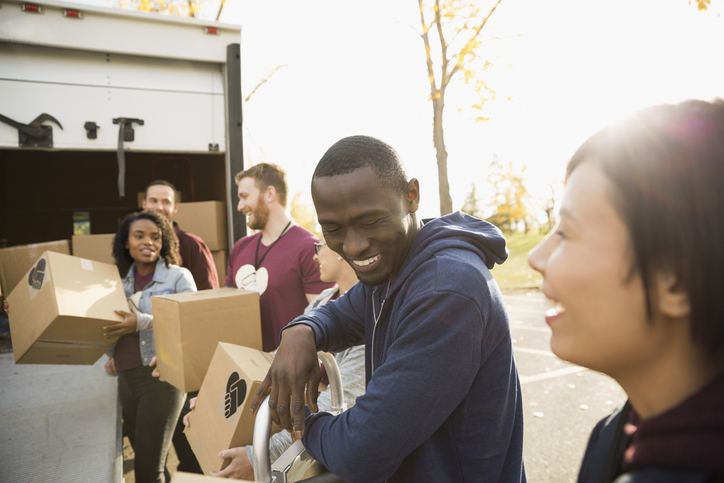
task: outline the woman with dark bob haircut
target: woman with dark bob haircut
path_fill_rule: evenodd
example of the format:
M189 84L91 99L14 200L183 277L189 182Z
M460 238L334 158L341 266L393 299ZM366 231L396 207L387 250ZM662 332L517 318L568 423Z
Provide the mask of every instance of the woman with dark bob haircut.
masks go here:
M588 443L578 482L721 481L724 476L724 336L724 265L724 102L691 101L673 105L661 105L644 109L596 133L580 147L569 162L559 224L529 255L529 264L543 275L542 290L553 306L545 316L552 330L551 349L558 357L611 376L624 388L629 400L595 427Z
M115 310L125 318L122 323L104 328L106 337L121 336L110 352L111 358L106 365L106 372L118 376L119 395L121 400L124 434L128 436L135 453L134 464L135 482L140 483L163 483L171 480L165 466L171 440L185 397L184 393L153 376L150 364L155 355L151 296L197 291L191 272L179 266L178 241L170 223L165 217L155 212L145 211L129 215L122 222L114 240L113 255L120 272L130 311Z

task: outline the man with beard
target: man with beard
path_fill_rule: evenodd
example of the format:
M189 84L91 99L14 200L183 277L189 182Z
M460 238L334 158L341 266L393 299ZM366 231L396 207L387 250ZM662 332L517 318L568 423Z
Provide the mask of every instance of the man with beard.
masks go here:
M226 286L255 291L260 294L260 310L262 329L263 351L272 351L278 347L280 330L290 321L303 313L307 305L322 291L335 285L321 281L317 264L313 260L315 253L314 244L319 240L316 236L294 223L287 209L287 190L286 174L278 165L261 163L235 175L235 180L238 186L239 203L237 209L246 215L249 228L260 231L254 235L245 237L236 242L229 257Z
M361 281L340 298L297 318L282 332L281 343L268 374L251 404L254 412L268 393L272 420L301 439L309 455L348 483L367 482L476 481L518 483L526 481L522 458L523 420L520 385L513 353L509 322L502 296L490 270L509 256L500 230L486 222L459 212L424 222L417 217L421 189L417 179L408 177L394 148L366 135L341 139L326 152L316 167L312 181L312 197L327 245L350 264ZM305 414L305 399L315 412L320 372L316 350L337 351L365 342L366 393L356 399L356 405L338 416L323 412Z

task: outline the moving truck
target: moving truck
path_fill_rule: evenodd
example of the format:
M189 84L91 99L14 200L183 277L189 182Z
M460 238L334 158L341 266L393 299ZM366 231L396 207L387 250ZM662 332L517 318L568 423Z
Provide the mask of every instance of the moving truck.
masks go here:
M240 27L217 22L69 3L53 0L31 3L14 0L2 0L0 7L0 247L69 239L74 234L115 233L119 220L139 207L139 195L150 181L161 178L173 182L181 193L181 202L222 201L227 247L247 232L243 215L236 211L235 173L243 169L242 146L242 104L240 78Z
M74 233L116 233L119 220L139 207L138 196L153 179L163 178L173 182L182 193L181 201L207 202L216 212L223 203L222 216L211 217L226 228L227 246L246 233L243 215L237 212L234 174L242 169L242 102L240 80L240 26L47 0L36 3L0 0L0 247L71 239ZM115 380L104 375L102 358L94 367L62 366L14 366L12 354L0 352L0 373L4 395L16 395L0 409L8 437L0 447L10 468L7 481L23 481L48 474L53 481L123 481L121 432Z

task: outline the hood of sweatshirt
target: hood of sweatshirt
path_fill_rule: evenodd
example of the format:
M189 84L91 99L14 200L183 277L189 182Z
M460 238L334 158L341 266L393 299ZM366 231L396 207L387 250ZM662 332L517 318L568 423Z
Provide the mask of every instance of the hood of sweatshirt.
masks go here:
M467 250L476 253L484 262L488 269L492 269L495 264L501 264L507 259L509 254L503 234L497 227L486 221L475 218L462 212L458 212L429 220L423 220L424 225L418 233L397 276L390 286L389 293L392 294L402 286L407 278L412 273L423 263L431 258L438 251L451 248Z

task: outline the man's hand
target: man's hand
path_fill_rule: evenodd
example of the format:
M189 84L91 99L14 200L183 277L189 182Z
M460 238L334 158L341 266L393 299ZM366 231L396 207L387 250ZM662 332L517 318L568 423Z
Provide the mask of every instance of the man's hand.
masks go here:
M107 374L111 375L112 376L116 376L117 374L115 367L114 359L110 358L106 363L104 367Z
M285 429L298 439L303 436L305 417L305 400L304 396L305 386L309 389L306 396L307 403L314 412L318 411L317 403L318 389L321 378L321 373L317 356L314 332L310 326L299 324L284 330L279 348L265 379L259 388L251 404L252 413L256 414L257 409L267 394L270 394L269 404L272 420L279 426Z
M134 333L136 332L137 324L137 318L136 314L131 313L120 310L115 310L116 313L124 317L124 320L120 323L105 327L103 327L104 331L104 336L108 338L118 337L124 335Z
M183 423L185 427L190 427L190 417L192 413L193 412L191 412L195 407L196 397L189 399L189 407L191 411L190 412L185 415L183 419Z
M224 469L218 472L211 471L210 474L214 477L219 477L253 481L254 477L253 468L248 458L245 446L220 451L219 457L224 459L228 458L232 459L229 465Z

